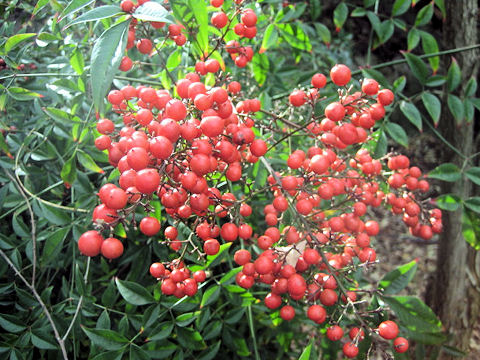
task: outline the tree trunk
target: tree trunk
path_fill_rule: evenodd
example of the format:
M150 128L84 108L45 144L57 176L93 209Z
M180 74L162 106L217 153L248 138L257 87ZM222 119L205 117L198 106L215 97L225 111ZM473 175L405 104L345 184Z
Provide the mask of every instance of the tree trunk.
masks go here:
M465 352L469 352L469 344L474 326L478 321L480 311L480 252L476 251L467 243L462 235L462 208L455 212L444 212L443 217L444 231L441 235L438 249L436 273L430 286L429 296L426 300L440 318L449 337L448 345L453 346ZM464 0L460 1L446 1L447 17L443 30L445 48L455 48L477 43L477 18L478 7L477 0ZM469 158L475 151L474 138L475 134L473 122L468 125L465 121L458 126L448 110L445 96L440 126L440 130L444 137L464 155ZM479 53L475 50L460 53L455 56L462 71L462 82L457 94L462 97L463 87L471 77L477 77L478 73ZM444 193L452 193L464 199L472 195L472 185L470 181L463 179L455 183L445 183L442 189ZM454 163L460 168L464 167L465 158L456 154L447 153L441 161ZM439 359L454 359L449 354L441 353Z

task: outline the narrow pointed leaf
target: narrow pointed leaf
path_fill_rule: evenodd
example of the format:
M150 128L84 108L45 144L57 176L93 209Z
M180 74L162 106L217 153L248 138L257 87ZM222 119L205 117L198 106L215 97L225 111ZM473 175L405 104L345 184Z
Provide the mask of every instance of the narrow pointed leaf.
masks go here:
M130 20L116 24L105 30L95 43L92 51L91 62L91 80L94 104L96 109L100 111L103 109L104 99L112 83L114 76L117 71L126 46L128 28Z
M64 29L76 24L87 22L95 21L103 19L112 17L123 13L119 6L111 5L104 5L106 6L101 6L93 9L71 21Z
M400 103L400 109L407 119L420 131L422 131L422 122L421 115L419 111L415 105L409 102L402 100Z
M439 99L433 94L430 92L424 92L422 95L422 101L426 109L433 121L435 125L437 125L439 121L441 112L441 103Z

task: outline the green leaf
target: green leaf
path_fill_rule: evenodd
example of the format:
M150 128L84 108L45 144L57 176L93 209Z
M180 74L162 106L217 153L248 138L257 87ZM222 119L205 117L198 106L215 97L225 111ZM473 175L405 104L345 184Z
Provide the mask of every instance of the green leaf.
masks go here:
M155 300L151 294L144 287L139 284L135 282L125 281L119 280L121 279L116 278L115 281L118 289L122 297L129 303L136 305L143 305L155 302Z
M123 13L120 7L115 5L104 5L106 6L101 6L93 9L82 15L78 17L65 26L63 30L73 25L81 23L95 21L112 17Z
M9 96L10 96L16 100L21 101L28 101L32 100L36 98L42 97L44 96L40 94L21 87L9 87L7 90Z
M173 329L174 325L172 322L163 322L158 325L151 331L149 337L148 335L148 339L151 341L157 341L162 340L168 337L171 333Z
M69 184L72 185L76 178L76 160L75 162L76 157L74 153L64 164L61 171L61 177L64 182Z
M102 348L108 350L118 350L125 346L125 345L129 343L128 339L119 333L112 330L104 329L91 329L82 326L81 328L92 342Z
M188 0L189 6L193 13L198 25L198 29L197 40L200 47L200 51L204 52L208 51L208 31L209 27L208 20L208 14L206 2L203 0Z
M180 48L179 48L176 50L171 52L167 59L166 66L168 71L172 71L174 70L180 65L182 57L182 53Z
M387 122L386 126L386 130L390 137L398 143L403 146L408 147L408 137L404 129L399 125L395 123L389 122Z
M422 131L422 122L421 115L419 111L415 105L409 102L402 100L400 103L400 109L401 111L410 122L420 131Z
M266 50L277 44L278 38L278 32L275 24L269 24L265 30L261 46L261 49Z
M51 206L46 204L42 202L38 202L39 205L45 218L51 223L57 225L65 225L71 223L71 218L64 211Z
M460 84L461 80L461 71L459 66L455 58L452 57L452 61L449 67L447 74L447 88L449 92L451 92L455 90Z
M465 209L462 216L462 234L466 241L471 246L476 250L480 250L480 217L472 211Z
M408 11L409 8L411 4L411 0L396 0L393 5L392 12L392 16L398 16L403 14Z
M410 51L414 49L418 44L420 40L420 35L419 30L413 27L413 28L410 29L407 36L407 47L408 51Z
M457 196L453 194L443 194L436 199L436 204L440 209L448 211L455 211L459 208L461 203L461 199Z
M480 197L476 196L478 197L471 197L465 200L464 203L466 207L473 211L477 213L480 213Z
M130 348L129 359L132 360L150 360L151 358L149 354L144 350L137 345L132 343L131 345L130 343Z
M388 145L388 140L386 135L384 131L381 131L379 134L378 139L375 145L374 152L374 158L378 159L379 158L386 154L387 149Z
M389 19L391 20L386 20L381 23L380 30L381 32L379 37L380 41L380 44L382 44L389 40L393 34L395 26L393 20Z
M175 321L175 325L177 326L184 327L189 325L194 321L195 321L200 313L199 311L195 312L184 313L176 317Z
M471 123L473 121L475 110L473 102L472 103L471 99L467 98L466 100L465 98L463 102L464 106L464 113L465 119L467 123Z
M229 280L233 279L238 273L242 271L242 267L238 267L229 271L229 272L222 276L222 277L219 282L221 285L225 284L229 282Z
M310 360L311 352L312 354L313 339L312 339L307 346L303 351L298 360Z
M64 9L59 17L58 21L62 20L66 17L73 14L94 2L94 0L73 0L69 2L69 3Z
M92 360L121 360L123 356L125 349L126 348L123 348L119 350L115 350L104 352L101 353L92 358Z
M8 38L3 47L3 53L4 55L8 54L8 53L22 42L38 34L34 33L24 33L22 34L17 34L12 36Z
M246 307L244 307L240 309L234 308L230 310L225 314L224 319L225 323L231 325L237 323L244 315L246 311Z
M351 17L362 17L366 15L366 10L364 8L358 7L354 9L350 14Z
M339 31L343 26L348 16L348 6L343 2L339 3L334 10L333 20L336 27L336 30Z
M36 4L33 10L32 15L33 16L35 15L49 3L49 0L39 0Z
M447 15L446 14L446 10L444 0L434 0L435 5L439 8L442 14L442 18L445 19Z
M188 349L192 350L196 350L205 349L206 345L200 333L190 328L183 328L179 327L181 328L177 328L177 336L178 341L182 347Z
M215 358L220 348L221 342L221 340L214 344L216 345L210 346L199 354L197 359L200 360L211 360Z
M201 301L200 308L202 308L211 304L217 300L220 294L220 290L221 290L220 286L216 285L209 287L204 293Z
M445 337L442 333L442 324L431 309L417 297L409 296L381 296L380 298L389 306L399 319L402 326L406 328L408 337L415 338L417 342L425 344L437 344L444 341Z
M255 79L260 86L262 86L266 80L269 68L269 62L268 58L265 54L255 53L252 59L252 65L254 76Z
M314 23L317 35L321 38L324 43L328 45L331 41L331 35L330 31L324 24L317 22Z
M79 75L83 74L85 65L83 57L81 52L78 47L72 52L72 54L70 58L70 63L72 67Z
M91 80L94 104L97 110L102 110L105 97L112 83L114 76L117 71L126 46L128 28L130 20L114 25L103 32L101 36L96 40L92 51L91 62Z
M369 20L372 26L372 27L379 38L381 35L381 22L379 18L374 12L370 11L367 12L367 17Z
M463 122L465 115L463 102L461 100L458 96L452 94L448 94L447 97L447 105L457 124L459 124Z
M172 19L168 12L162 5L154 1L150 1L145 3L140 6L133 12L132 16L138 20L159 22L172 23Z
M83 166L87 169L98 173L104 173L103 169L102 169L98 166L90 155L80 150L77 151L77 156L78 160L82 166Z
M438 44L435 38L429 33L424 31L420 31L421 38L422 42L422 47L425 53L426 54L430 54L437 53L439 50ZM432 57L428 58L428 60L432 69L435 74L439 66L440 60L439 56L434 56L436 57Z
M0 150L4 151L9 157L13 157L12 156L10 152L4 136L3 133L0 132Z
M309 37L307 35L301 27L295 24L278 24L277 27L279 29L282 36L289 45L294 48L301 50L311 51L312 47Z
M43 246L41 260L42 264L45 264L55 259L58 254L62 248L64 240L69 232L70 228L68 227L62 227L49 235L45 242L45 245Z
M428 178L431 178L449 182L455 182L461 179L462 174L459 168L455 164L451 163L445 163L438 166L428 174Z
M462 351L459 349L452 346L444 345L444 343L441 347L442 351L447 354L452 356L462 358L460 357L465 357L468 355L467 353Z
M430 92L426 91L422 93L422 101L426 109L433 121L436 126L439 122L441 111L441 103L439 99L433 94Z
M472 167L466 171L465 174L468 179L478 185L480 185L480 167Z
M38 329L33 329L31 333L31 338L32 344L36 347L40 349L47 350L55 350L59 349L57 343L53 340L53 336L49 337L46 332L44 332L43 328L42 330Z
M391 295L396 294L405 288L410 282L414 276L418 267L416 259L408 263L398 267L394 270L385 275L382 279L379 284L379 288L382 288L385 295Z
M17 333L21 332L27 328L27 326L22 323L18 317L19 316L7 314L0 314L0 326L8 332L13 333Z
M429 74L428 68L421 58L413 54L404 52L403 54L414 76L419 80L421 84L425 84L427 77Z
M477 90L477 82L475 78L473 77L471 77L467 84L465 88L465 96L470 97L474 96Z
M434 9L434 4L431 2L422 8L417 14L417 16L415 22L415 26L421 26L425 25L430 22L431 19L433 15Z
M403 75L402 75L395 80L393 84L393 91L396 92L402 92L406 85L406 77Z
M426 82L426 85L430 87L437 87L443 85L446 81L446 77L441 75L433 75L429 77Z

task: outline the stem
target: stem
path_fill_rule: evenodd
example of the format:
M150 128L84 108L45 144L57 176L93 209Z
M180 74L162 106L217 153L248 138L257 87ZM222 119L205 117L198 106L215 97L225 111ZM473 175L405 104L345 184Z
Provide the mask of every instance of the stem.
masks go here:
M250 304L247 308L247 315L250 331L253 343L254 350L255 356L255 360L259 360L261 359L258 352L256 340L256 336L253 322L253 318L252 313L251 306Z

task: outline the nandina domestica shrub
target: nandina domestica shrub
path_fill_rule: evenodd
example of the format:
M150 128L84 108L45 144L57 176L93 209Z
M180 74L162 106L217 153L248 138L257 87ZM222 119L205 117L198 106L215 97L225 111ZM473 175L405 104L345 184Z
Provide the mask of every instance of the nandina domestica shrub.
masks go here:
M10 333L0 338L11 358L53 356L57 343L64 358L139 358L281 358L332 357L362 358L377 351L382 357L401 356L417 343L442 343L441 323L424 303L412 296L398 295L415 275L417 259L371 281L377 263L391 263L390 254L383 254L379 245L389 237L382 220L389 211L412 240L425 243L442 231L442 213L428 197L435 193L435 185L399 147L388 150L386 134L406 145L409 137L390 115L399 108L418 127L412 106L420 97L405 97L401 78L390 82L366 63L357 68L350 59L338 56L314 59L322 51L331 56L345 34L339 32L329 50L325 28L314 26L320 37L314 40L305 13L306 4L212 0L140 1L125 0L118 4L39 3L31 9L33 21L51 6L57 13L39 33L19 33L0 46L10 70L23 53L18 44L29 39L54 57L47 60L37 78L51 79L50 69L58 69L58 79L28 89L12 86L29 82L17 73L1 78L0 111L7 100L32 101L31 117L8 105L5 123L25 118L30 127L8 130L0 139L2 167L12 183L0 189L0 206L12 207L4 215L13 218L0 240L0 254L11 270L0 294L14 314L0 313L0 326ZM353 5L341 2L334 14L334 24L340 31L342 10ZM428 34L422 30L422 46L431 45ZM48 164L48 171L38 170L38 164ZM64 45L52 50L64 35ZM442 82L436 76L426 86ZM11 282L10 274L24 285ZM12 205L21 198L25 206ZM47 89L35 96L35 88ZM7 299L15 290L16 300ZM406 235L394 239L400 244Z

